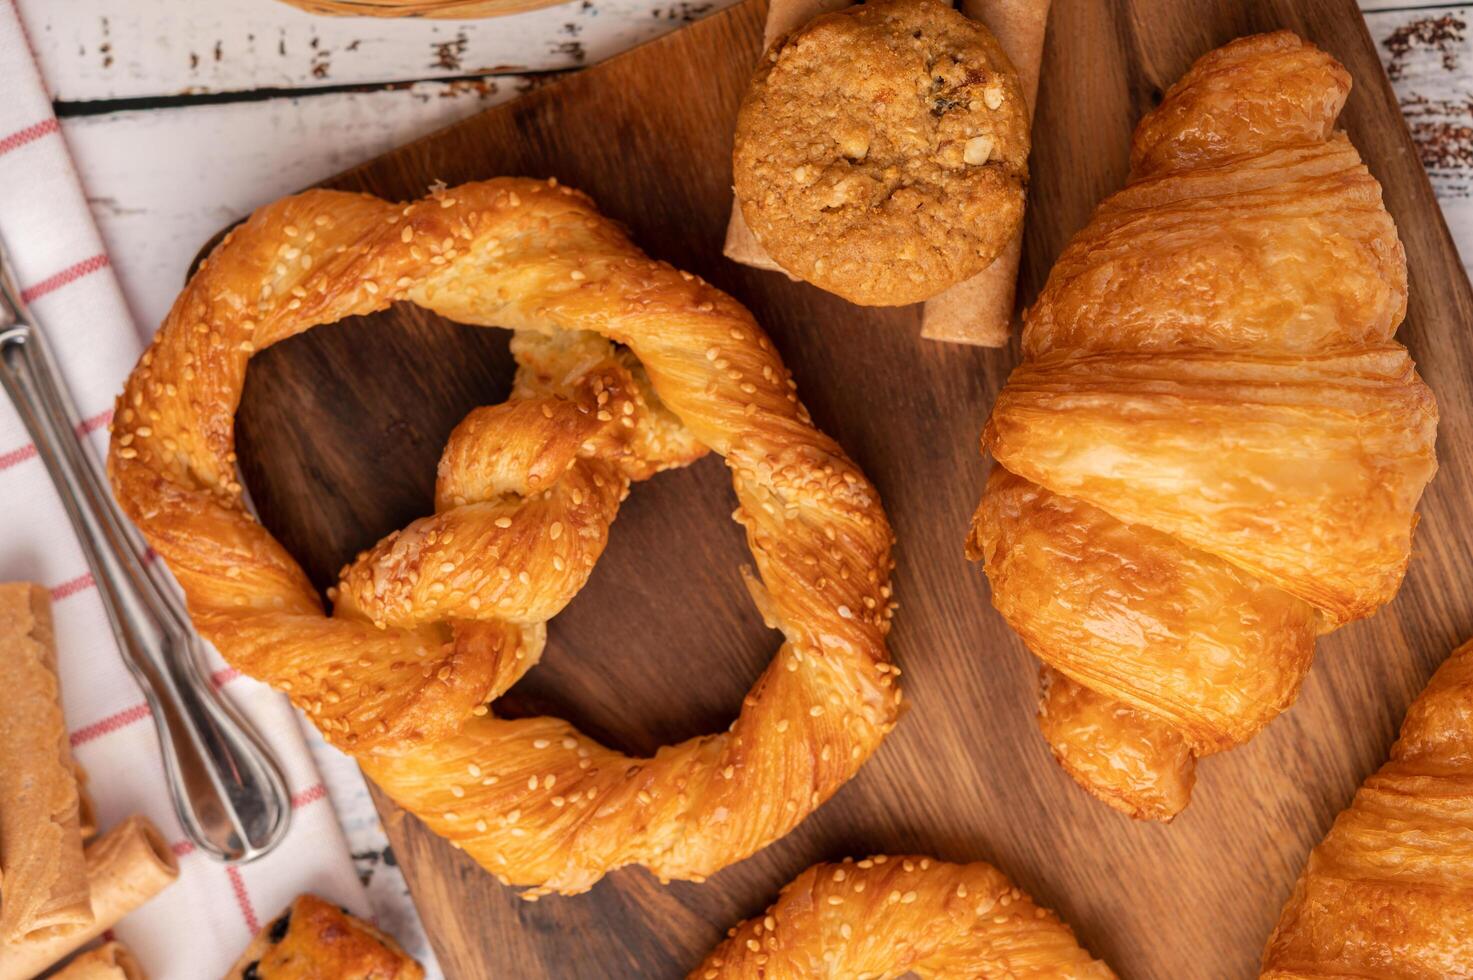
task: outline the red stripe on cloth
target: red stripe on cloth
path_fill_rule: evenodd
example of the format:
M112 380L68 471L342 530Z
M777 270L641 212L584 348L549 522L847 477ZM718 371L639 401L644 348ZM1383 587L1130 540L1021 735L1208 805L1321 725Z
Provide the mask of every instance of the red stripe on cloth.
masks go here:
M53 601L58 601L72 596L96 586L96 581L93 575L89 572L53 587L50 591L50 595ZM157 558L157 554L150 549L143 554L143 565L149 565Z
M59 123L54 117L19 130L0 139L0 155L3 155L41 138L59 132Z
M36 447L32 444L28 444L0 455L0 471L35 457L37 453ZM75 430L79 436L84 436L106 425L111 421L113 414L112 410L108 409L79 423Z
M113 417L113 409L109 408L79 423L76 429L78 435L85 436L109 424Z
M149 709L147 703L140 703L96 722L78 729L70 734L70 745L74 748L107 734L114 732L149 717Z
M62 287L109 266L109 258L104 254L98 254L83 260L23 290L21 296L23 302L30 303Z
M249 932L253 935L260 930L260 925L244 882L238 869L232 866L227 866L225 870L230 880L233 892Z
M223 687L225 684L242 676L240 671L232 667L228 667L219 670L212 673L211 680L215 687Z
M318 783L291 797L291 806L294 811L326 797L326 789L324 784Z
M36 448L33 443L0 455L0 470L7 469L24 461L33 458L38 454Z
M181 840L170 845L171 850L176 857L182 857L192 853L197 849L193 842L186 840Z
M59 601L89 588L94 587L96 583L93 575L89 572L54 587L49 591L52 601Z

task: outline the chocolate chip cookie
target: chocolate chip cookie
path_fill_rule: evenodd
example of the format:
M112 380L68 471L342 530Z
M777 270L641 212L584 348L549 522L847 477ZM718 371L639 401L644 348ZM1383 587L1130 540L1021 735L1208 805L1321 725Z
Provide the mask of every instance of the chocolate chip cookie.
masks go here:
M747 224L774 260L790 273L861 305L900 305L923 300L981 271L1004 249L1023 219L1030 136L1026 101L1014 70L989 30L938 0L876 0L817 18L772 45L755 74L739 114L734 151L734 189Z

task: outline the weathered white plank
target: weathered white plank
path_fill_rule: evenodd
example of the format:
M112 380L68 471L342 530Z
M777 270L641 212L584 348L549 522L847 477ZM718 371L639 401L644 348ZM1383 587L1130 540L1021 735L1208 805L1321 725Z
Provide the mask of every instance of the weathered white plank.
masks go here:
M321 17L268 0L18 0L21 12L54 98L67 101L392 82L499 72L524 72L574 67L597 61L727 5L734 0L581 0L513 16L472 21Z
M1367 24L1391 81L1466 267L1473 258L1473 30L1473 5L1453 7L1446 6L1367 13Z
M1417 9L1428 9L1447 8L1457 5L1444 0L1360 0L1359 5L1362 11L1366 13L1381 11L1403 11Z
M315 17L271 0L212 0L190 3L161 0L18 0L43 68L58 100L73 101L402 81L507 71L522 72L574 67L602 59L728 5L734 0L582 0L510 17L473 21L387 20ZM1447 7L1432 0L1361 0L1365 10Z

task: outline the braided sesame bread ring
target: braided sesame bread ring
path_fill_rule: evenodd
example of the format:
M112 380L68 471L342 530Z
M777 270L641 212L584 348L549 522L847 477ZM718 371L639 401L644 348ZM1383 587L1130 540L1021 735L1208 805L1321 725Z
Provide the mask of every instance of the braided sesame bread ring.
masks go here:
M614 867L640 863L664 878L700 879L785 834L855 773L898 719L900 695L885 647L890 618L891 532L874 490L835 442L814 428L777 353L743 306L696 278L647 258L582 195L549 182L499 179L443 190L407 206L360 195L314 190L263 208L225 239L191 280L128 381L117 407L108 471L119 501L182 584L196 625L238 669L282 689L393 798L506 881L542 892L582 892ZM251 353L314 326L385 309L394 301L411 302L462 323L512 328L519 374L509 403L475 411L453 432L440 465L435 513L386 538L344 570L330 618L298 564L246 510L235 466L233 420ZM555 718L499 720L485 708L540 656L545 624L584 584L630 481L697 458L708 446L726 458L756 570L747 580L764 616L786 639L727 732L663 748L652 759L634 759L597 745Z
M923 978L1107 980L1115 974L1081 947L1068 926L1011 884L1005 876L984 861L959 866L923 857L877 856L863 860L814 865L785 887L768 911L729 930L728 936L690 976L690 980L724 980L728 978L889 978L912 974Z

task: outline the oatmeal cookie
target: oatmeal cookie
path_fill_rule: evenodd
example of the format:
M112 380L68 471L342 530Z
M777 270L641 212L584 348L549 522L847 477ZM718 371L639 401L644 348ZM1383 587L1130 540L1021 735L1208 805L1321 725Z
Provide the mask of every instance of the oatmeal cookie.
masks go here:
M989 30L938 0L876 0L817 18L772 45L753 78L738 117L734 154L734 187L745 220L771 257L790 273L861 305L900 305L924 300L984 269L1005 248L1023 219L1030 137L1026 100L1013 68Z

